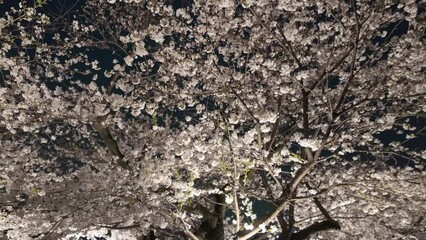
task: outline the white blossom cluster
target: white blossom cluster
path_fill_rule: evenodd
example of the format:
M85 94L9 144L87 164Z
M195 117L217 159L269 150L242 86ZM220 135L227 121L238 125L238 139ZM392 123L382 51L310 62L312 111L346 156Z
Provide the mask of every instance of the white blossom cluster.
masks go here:
M424 167L426 150L417 144L424 135L426 46L425 41L425 11L421 1L313 1L267 0L219 1L90 0L69 7L58 15L44 10L57 7L53 1L36 1L35 5L20 1L0 18L0 231L10 239L70 239L79 237L121 239L156 238L163 239L205 239L210 234L218 234L218 239L250 239L260 233L264 238L309 236L314 239L380 239L414 237L425 232L425 182ZM258 202L265 203L265 209L257 209ZM322 221L328 229L317 230Z

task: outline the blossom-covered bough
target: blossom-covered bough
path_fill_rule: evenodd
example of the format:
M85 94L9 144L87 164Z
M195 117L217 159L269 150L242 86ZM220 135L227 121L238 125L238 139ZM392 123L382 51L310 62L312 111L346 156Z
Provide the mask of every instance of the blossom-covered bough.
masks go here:
M425 133L426 5L421 1L408 0L394 1L281 1L125 0L52 1L18 1L16 7L3 2L0 20L0 231L4 239L70 239L102 237L112 239L282 239L421 239L426 233L425 177L424 170L426 150L421 143Z

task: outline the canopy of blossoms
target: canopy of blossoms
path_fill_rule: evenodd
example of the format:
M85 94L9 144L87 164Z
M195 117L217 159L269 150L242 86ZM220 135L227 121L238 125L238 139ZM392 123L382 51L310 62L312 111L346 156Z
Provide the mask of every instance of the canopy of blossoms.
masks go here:
M0 2L0 233L7 239L70 239L103 237L107 239L288 239L420 239L426 232L425 166L426 92L426 6L423 1L407 0L349 1L231 0L212 1L202 0L113 0L59 1L39 0L32 2L21 0Z

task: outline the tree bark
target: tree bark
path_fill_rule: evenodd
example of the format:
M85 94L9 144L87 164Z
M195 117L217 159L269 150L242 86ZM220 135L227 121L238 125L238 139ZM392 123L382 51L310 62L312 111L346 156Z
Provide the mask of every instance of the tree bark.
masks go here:
M307 239L311 234L316 233L322 231L334 229L339 230L341 229L339 223L326 220L321 222L317 222L300 231L296 233L292 234L291 240L300 240ZM284 240L280 238L279 238L279 240Z

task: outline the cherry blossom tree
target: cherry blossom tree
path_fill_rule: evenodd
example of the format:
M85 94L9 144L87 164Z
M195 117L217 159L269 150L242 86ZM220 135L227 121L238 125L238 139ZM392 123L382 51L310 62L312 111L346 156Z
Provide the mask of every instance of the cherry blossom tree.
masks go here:
M421 239L426 233L425 172L426 149L421 145L425 132L426 7L423 1L408 0L392 1L316 1L226 0L216 1L194 0L132 0L38 1L18 1L16 6L3 2L1 15L0 84L0 231L5 239L70 239L103 237L108 239L240 239Z

